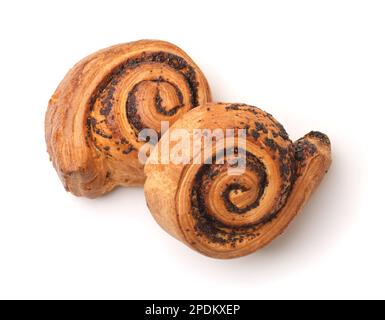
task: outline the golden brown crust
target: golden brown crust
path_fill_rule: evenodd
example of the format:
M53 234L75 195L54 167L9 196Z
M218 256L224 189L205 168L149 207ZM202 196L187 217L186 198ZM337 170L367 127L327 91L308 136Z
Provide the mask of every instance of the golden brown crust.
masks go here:
M203 74L187 54L174 45L163 41L142 40L135 42L118 45L99 51L87 57L74 66L65 77L50 100L45 121L45 134L49 155L66 189L79 196L97 197L120 185L125 186L143 185L144 181L143 165L138 162L138 150L143 143L136 138L141 128L151 128L159 132L161 120L166 120L172 123L183 114L194 107L211 100L209 87Z
M269 114L255 107L238 104L207 104L191 111L176 122L162 138L146 163L145 170L147 177L145 184L145 193L148 206L155 219L166 231L192 248L205 255L217 258L232 258L246 255L264 246L281 233L302 207L316 188L331 164L331 152L329 139L322 133L312 132L296 142L292 143L283 127ZM159 164L162 141L170 138L177 129L187 129L192 143L194 129L217 129L233 128L246 129L247 135L247 153L246 170L243 174L236 176L228 175L226 170L230 165L225 157L224 164L181 164ZM170 140L170 151L176 145L177 141ZM214 149L210 149L212 157L218 157ZM190 160L197 155L193 153Z

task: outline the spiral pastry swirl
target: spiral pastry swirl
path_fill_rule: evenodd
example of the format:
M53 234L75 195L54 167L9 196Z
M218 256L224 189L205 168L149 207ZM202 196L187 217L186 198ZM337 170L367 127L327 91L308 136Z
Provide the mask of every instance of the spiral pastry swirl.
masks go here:
M155 219L166 231L192 248L205 255L218 258L233 258L248 254L262 247L279 235L302 207L321 180L331 163L330 142L326 135L313 131L293 144L284 128L269 114L255 107L241 104L207 104L191 111L176 122L158 144L145 166L146 175L145 192L148 206ZM235 164L227 156L228 144L224 144L224 150L218 150L214 144L209 147L212 160L222 159L222 162L213 161L200 164L194 161L197 153L191 152L191 161L180 164L161 164L160 159L162 141L170 138L177 129L187 129L192 146L196 129L212 129L246 129L246 166L244 171L237 175L228 174L228 169ZM206 146L202 145L199 155L207 154ZM170 148L176 145L177 141L170 140ZM239 152L239 146L234 142L234 151Z
M79 196L96 197L109 191L118 185L129 186L142 185L144 181L143 165L138 161L138 151L144 142L138 139L139 132L145 128L151 128L160 135L160 125L163 120L172 124L183 114L203 103L210 101L210 90L203 74L187 54L173 44L161 41L142 40L135 42L114 46L95 53L80 61L66 76L50 100L46 117L46 141L51 159L66 189Z

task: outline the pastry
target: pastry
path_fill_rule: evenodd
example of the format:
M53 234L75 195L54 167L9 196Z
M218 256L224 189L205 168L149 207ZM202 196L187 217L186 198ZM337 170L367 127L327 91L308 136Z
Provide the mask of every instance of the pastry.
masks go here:
M49 155L58 174L66 189L78 196L97 197L111 190L117 186L138 186L143 185L145 178L143 171L144 164L138 160L138 151L145 142L137 138L143 128L153 129L160 135L161 120L167 121L171 124L187 111L211 100L209 87L204 75L187 54L173 44L162 41L143 40L114 46L97 52L87 57L74 66L65 77L50 100L45 121L45 134Z
M311 132L295 142L291 141L283 126L269 114L255 107L242 104L220 104L210 103L194 109L180 118L161 139L152 153L145 166L146 179L145 186L145 195L149 209L157 222L169 233L193 249L205 255L216 258L233 258L249 254L264 246L281 234L312 194L326 173L331 163L331 145L327 136L319 132ZM180 130L186 130L190 146L196 144L197 129L213 130L218 129L234 129L235 135L234 142L219 143L222 138L216 139L212 145L207 147L203 142L199 149L188 153L188 161L163 163L161 157L163 144L168 144L171 151L181 142L171 138ZM234 168L234 158L244 153L245 164L244 171L237 174L229 174L229 169ZM246 137L245 144L241 151L237 133L240 128ZM230 147L234 150L233 154L227 151Z

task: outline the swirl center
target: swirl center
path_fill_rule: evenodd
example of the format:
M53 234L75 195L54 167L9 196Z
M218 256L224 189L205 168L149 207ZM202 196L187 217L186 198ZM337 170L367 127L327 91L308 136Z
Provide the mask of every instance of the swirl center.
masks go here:
M264 165L257 157L247 152L247 169L243 175L235 176L231 176L227 174L227 169L230 164L226 162L222 164L205 165L200 168L196 175L192 191L191 203L192 213L196 223L196 228L199 233L205 234L211 241L219 243L229 242L254 235L250 231L264 221L264 213L257 209L268 185L268 179L266 169Z
M136 84L128 94L126 108L127 116L131 121L136 130L139 131L144 127L152 128L160 132L160 116L173 117L184 104L183 96L179 88L171 82L160 77L153 80L144 80Z

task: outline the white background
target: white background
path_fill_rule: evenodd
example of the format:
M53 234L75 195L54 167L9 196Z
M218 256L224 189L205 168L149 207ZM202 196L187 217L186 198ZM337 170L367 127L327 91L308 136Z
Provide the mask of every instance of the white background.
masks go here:
M384 170L385 46L385 7L383 1L158 1L68 1L2 1L0 5L0 95L1 121L0 298L246 298L385 298L385 250ZM274 114L295 140L312 129L327 132L333 143L333 166L318 191L283 235L266 248L247 257L228 261L215 260L199 255L169 236L155 223L146 206L142 188L120 189L97 200L77 198L65 192L48 158L44 138L44 117L48 100L69 68L84 56L101 48L144 38L161 39L175 43L187 52L207 75L216 101L243 102L258 106Z

